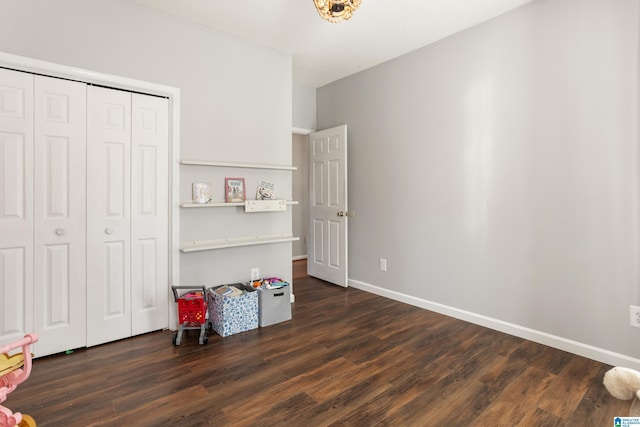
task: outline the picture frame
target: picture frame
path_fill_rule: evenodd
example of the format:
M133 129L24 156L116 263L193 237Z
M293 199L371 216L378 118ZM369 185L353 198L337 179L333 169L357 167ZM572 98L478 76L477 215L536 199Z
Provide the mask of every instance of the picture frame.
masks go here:
M192 199L193 203L200 204L205 204L211 202L212 198L211 184L207 182L192 182Z
M276 186L275 183L260 179L258 183L256 194L256 200L275 200L275 190Z
M225 178L225 202L229 203L234 202L244 202L246 199L246 191L245 182L244 178Z

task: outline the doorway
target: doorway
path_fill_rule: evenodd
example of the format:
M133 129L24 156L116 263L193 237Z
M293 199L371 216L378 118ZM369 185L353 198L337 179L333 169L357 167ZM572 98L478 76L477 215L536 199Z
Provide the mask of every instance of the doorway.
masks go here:
M306 133L300 133L294 132L292 135L292 165L298 168L292 175L292 199L298 201L298 205L292 210L292 232L294 236L299 236L301 240L292 242L292 256L294 261L307 259L307 242L309 218L308 174L308 137Z

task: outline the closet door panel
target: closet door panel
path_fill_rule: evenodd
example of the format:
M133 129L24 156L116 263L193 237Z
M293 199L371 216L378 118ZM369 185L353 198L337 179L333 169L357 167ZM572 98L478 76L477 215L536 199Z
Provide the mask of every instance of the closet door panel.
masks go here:
M33 158L33 75L4 69L0 69L0 346L21 338L25 334L33 331Z
M37 355L42 356L85 346L86 342L86 146L86 84L41 76L35 76L35 164L34 179L35 183L34 200L35 235L34 304L34 329L41 339L34 346Z
M131 123L131 94L126 92L90 86L88 90L87 115L87 263L87 345L91 346L131 336L131 219L130 215Z
M132 180L131 184L132 256L132 334L137 334L168 327L169 282L168 277L168 141L168 99L138 94L132 94Z
M0 345L4 345L19 339L32 330L32 305L29 296L31 292L31 280L32 276L26 267L29 263L29 254L26 247L6 247L0 248L0 292L2 296L2 316L0 316Z
M19 227L23 228L27 227L29 217L31 213L25 205L26 199L31 191L29 177L24 176L29 166L26 160L32 147L28 147L30 135L25 132L0 132L0 154L2 178L1 207L2 218L8 220L14 220Z
M104 261L106 277L104 279L104 289L103 314L105 319L115 320L129 317L127 292L128 293L127 275L126 266L127 268L128 242L120 240L118 241L110 241L104 243ZM130 336L128 329L125 336L126 337Z

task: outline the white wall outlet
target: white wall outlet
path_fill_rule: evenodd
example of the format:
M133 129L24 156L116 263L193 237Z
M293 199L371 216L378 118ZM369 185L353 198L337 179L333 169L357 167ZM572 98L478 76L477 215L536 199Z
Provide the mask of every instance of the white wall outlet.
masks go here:
M256 280L260 279L260 272L259 268L252 268L251 271L251 280Z
M630 325L634 327L640 327L640 307L631 305L630 308Z
M380 258L379 266L381 271L387 272L387 260L384 258Z

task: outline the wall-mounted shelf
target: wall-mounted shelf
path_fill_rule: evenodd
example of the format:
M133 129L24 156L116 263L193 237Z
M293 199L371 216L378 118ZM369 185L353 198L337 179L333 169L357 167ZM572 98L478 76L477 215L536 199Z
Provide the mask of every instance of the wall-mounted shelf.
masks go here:
M299 237L294 237L290 234L283 234L279 235L270 235L243 237L229 238L205 241L195 241L188 243L183 243L180 248L180 251L184 253L190 252L228 248L266 244L289 242L296 241L300 239Z
M268 244L291 242L300 240L300 237L294 237L290 234L266 235L262 235L243 237L232 237L216 240L207 240L187 242L182 243L179 250L184 253L228 248ZM273 212L286 210L286 205L297 205L298 201L280 199L275 201L249 200L245 202L235 202L227 203L223 201L214 201L204 204L193 203L192 201L183 201L178 205L182 208L201 208L224 207L232 206L245 208L245 212ZM184 165L236 168L261 169L280 171L295 171L298 167L283 165L261 164L192 160L182 160L179 164Z
M210 161L190 160L182 160L180 163L184 165L207 166L238 168L266 169L275 170L283 170L294 171L298 168L294 166L282 165L260 164L245 163L225 162Z
M220 207L224 207L239 206L244 207L246 202L229 202L229 203L222 201L214 201L204 204L194 203L191 201L184 201L186 202L181 202L179 206L182 208L203 208ZM297 205L299 201L287 200L286 203L288 205ZM254 200L250 202L255 202Z
M214 201L206 203L194 203L190 201L184 201L186 202L181 202L179 206L182 208L204 208L221 207L244 206L244 202L234 202Z

